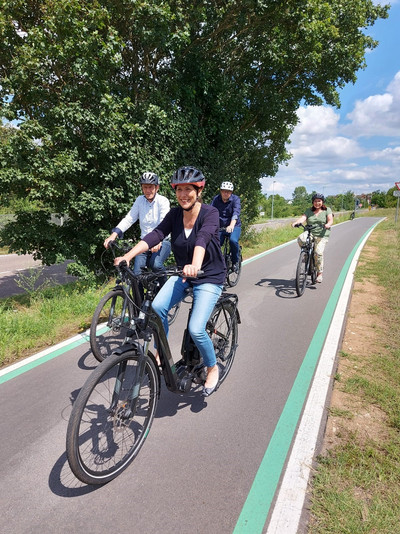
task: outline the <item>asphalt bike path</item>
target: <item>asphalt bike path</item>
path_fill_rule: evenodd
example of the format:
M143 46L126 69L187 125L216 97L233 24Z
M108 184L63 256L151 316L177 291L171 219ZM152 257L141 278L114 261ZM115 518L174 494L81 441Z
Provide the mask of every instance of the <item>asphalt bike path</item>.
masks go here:
M0 423L2 442L0 521L1 530L15 533L95 531L100 534L111 530L150 534L162 532L221 533L301 532L306 519L302 514L305 493L304 482L297 479L298 464L318 450L321 426L332 374L332 368L345 314L357 253L368 233L381 219L370 217L335 226L327 250L324 283L308 287L301 299L296 296L294 279L299 249L294 242L245 261L239 285L231 291L237 292L242 323L239 327L239 345L231 374L216 393L204 401L197 390L181 396L163 389L151 431L139 455L125 472L104 487L83 486L70 472L65 455L65 434L72 403L96 362L83 335L2 371L0 375L0 397L3 414ZM183 307L169 335L173 352L178 360L187 306ZM296 442L311 434L304 420L315 422L313 443L307 443L305 452ZM300 499L292 499L287 507L281 505L280 494L287 501L288 487L299 489ZM317 394L310 385L320 374L324 383ZM327 341L330 363L320 371ZM317 415L306 405L307 397L312 409L317 408ZM309 476L301 470L300 479ZM334 314L340 308L339 318Z

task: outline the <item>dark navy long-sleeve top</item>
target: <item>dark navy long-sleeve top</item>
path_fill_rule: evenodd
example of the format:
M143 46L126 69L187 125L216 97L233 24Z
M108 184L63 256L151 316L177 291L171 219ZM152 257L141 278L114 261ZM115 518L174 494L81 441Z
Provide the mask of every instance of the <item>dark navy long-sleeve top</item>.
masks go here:
M193 284L210 283L219 284L223 284L225 279L226 271L225 263L222 255L219 238L219 213L217 209L207 204L201 204L200 211L190 235L186 237L183 222L183 209L179 206L171 209L160 224L151 232L143 238L150 248L156 245L171 233L171 246L177 265L181 268L188 264L192 263L194 248L199 245L205 249L205 254L201 268L205 272L201 278L191 280Z
M235 227L241 226L240 214L241 210L241 204L239 196L232 194L227 202L224 202L222 199L221 194L217 194L212 200L211 205L216 207L219 211L220 225L221 229L223 227L229 226L231 220L236 219L236 223Z

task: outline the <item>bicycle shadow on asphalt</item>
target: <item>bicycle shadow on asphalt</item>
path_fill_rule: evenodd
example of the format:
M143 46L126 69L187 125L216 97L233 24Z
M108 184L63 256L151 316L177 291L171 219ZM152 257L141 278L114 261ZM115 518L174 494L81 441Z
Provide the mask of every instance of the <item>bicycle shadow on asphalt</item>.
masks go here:
M200 386L193 388L187 393L173 393L168 390L164 383L162 383L160 397L155 415L155 418L172 417L178 413L178 411L189 408L191 412L198 413L207 407L207 401L201 394L202 386Z
M256 286L265 287L271 287L275 289L275 295L280 298L289 299L294 298L298 298L295 286L295 279L290 280L284 279L280 279L264 278L255 283ZM307 284L306 290L307 289L315 290L315 286Z
M79 368L80 369L86 371L91 371L95 369L99 364L100 363L95 357L92 352L90 348L84 352L79 359L77 364Z
M104 487L104 485L88 485L78 480L70 470L65 451L58 459L51 470L49 475L48 482L49 487L52 493L58 496L67 498L84 496Z

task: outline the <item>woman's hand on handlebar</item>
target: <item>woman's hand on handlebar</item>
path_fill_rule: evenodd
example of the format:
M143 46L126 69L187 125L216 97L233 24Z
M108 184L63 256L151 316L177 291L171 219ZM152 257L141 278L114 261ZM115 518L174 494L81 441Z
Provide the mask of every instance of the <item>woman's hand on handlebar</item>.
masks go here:
M195 266L196 265L191 264L188 264L183 267L182 271L183 277L183 282L185 282L187 277L188 278L196 278L200 269Z

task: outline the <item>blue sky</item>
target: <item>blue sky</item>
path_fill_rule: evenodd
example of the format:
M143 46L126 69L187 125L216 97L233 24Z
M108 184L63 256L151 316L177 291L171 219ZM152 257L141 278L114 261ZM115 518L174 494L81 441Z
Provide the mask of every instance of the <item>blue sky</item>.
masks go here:
M375 39L379 41L378 47L366 54L367 68L357 73L357 80L355 84L346 86L340 93L341 109L328 106L299 108L298 113L300 120L293 133L287 149L294 155L287 166L281 166L276 177L262 179L263 192L269 195L273 192L290 199L295 188L304 185L309 193L314 190L330 195L352 191L356 194L367 193L377 190L385 191L394 186L394 182L400 181L400 61L399 56L400 44L400 0L392 0L388 19L378 21L368 32Z

